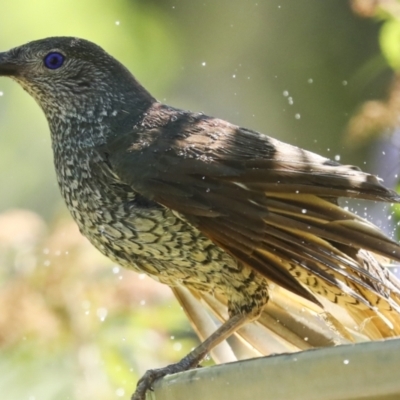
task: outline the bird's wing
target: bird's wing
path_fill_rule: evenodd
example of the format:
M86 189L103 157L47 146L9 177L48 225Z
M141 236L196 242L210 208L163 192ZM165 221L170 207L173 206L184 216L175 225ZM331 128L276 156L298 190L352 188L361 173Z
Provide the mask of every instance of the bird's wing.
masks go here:
M120 179L142 195L175 211L232 255L264 276L291 291L309 299L314 299L303 286L307 287L316 295L321 295L336 303L343 303L371 308L376 306L399 310L400 286L397 281L383 279L383 275L367 265L365 259L356 256L360 248L400 261L400 246L388 238L373 225L337 205L337 196L395 202L400 201L397 194L381 185L377 177L361 172L357 167L341 165L315 154L284 143L253 131L235 126L224 121L196 114L179 113L160 126L145 126L111 140L102 150L109 161L111 167Z

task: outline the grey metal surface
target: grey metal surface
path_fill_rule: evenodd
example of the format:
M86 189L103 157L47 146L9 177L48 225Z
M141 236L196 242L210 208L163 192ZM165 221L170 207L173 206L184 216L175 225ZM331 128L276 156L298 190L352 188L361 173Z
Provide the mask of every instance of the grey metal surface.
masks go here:
M300 352L254 359L190 371L166 377L155 384L155 391L147 394L147 400L239 400L254 399L277 400L400 400L400 338L386 341L362 343Z

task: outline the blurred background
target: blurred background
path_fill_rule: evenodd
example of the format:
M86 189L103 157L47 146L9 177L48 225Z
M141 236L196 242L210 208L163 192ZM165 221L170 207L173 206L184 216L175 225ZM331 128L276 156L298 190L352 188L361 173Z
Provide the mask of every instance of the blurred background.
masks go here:
M396 0L284 0L253 1L243 0L114 0L37 0L33 2L16 0L2 2L0 17L0 49L5 50L31 40L58 35L78 36L94 41L124 63L156 98L171 105L220 117L316 152L346 164L355 164L382 177L387 185L396 187L400 167L398 121L400 106L400 80L397 70L400 66L400 3ZM147 368L161 366L180 359L197 341L180 308L168 289L146 277L122 270L101 255L81 236L66 209L59 193L53 168L50 138L45 119L36 103L14 81L0 79L0 393L4 400L98 400L128 398L138 378ZM354 209L379 224L393 236L397 235L397 212L378 205L364 209L364 204L353 204Z

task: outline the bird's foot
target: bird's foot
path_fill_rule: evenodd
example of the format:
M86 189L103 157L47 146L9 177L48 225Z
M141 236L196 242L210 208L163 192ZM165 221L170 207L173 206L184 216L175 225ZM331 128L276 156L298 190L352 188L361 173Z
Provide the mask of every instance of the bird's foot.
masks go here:
M190 352L189 355L185 357L180 361L174 364L171 364L163 368L155 369L148 370L138 382L136 389L130 400L145 400L146 390L153 390L152 384L158 379L163 377L167 375L173 374L196 368L201 360L197 358L191 357Z
M186 371L197 367L201 361L206 356L209 351L228 337L247 322L249 318L247 314L237 314L231 318L222 325L210 336L181 360L178 363L172 364L164 368L147 371L139 381L135 392L131 398L131 400L145 400L145 396L148 389L152 390L153 383L158 379L166 375Z

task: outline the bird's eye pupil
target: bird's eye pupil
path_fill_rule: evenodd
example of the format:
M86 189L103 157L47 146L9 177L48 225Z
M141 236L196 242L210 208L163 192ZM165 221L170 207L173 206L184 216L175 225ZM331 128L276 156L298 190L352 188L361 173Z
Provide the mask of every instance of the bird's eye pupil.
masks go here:
M59 68L63 65L65 58L66 57L62 54L57 52L52 52L48 54L47 54L44 59L44 64L47 68L51 69L55 69Z

